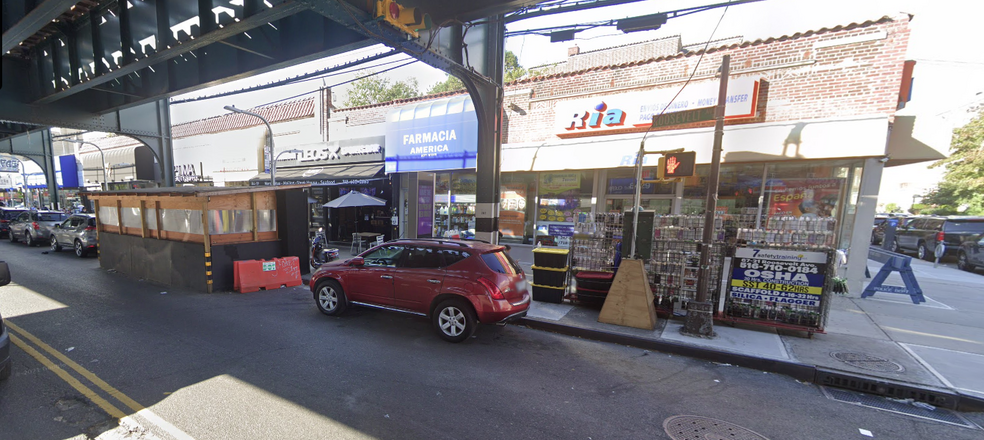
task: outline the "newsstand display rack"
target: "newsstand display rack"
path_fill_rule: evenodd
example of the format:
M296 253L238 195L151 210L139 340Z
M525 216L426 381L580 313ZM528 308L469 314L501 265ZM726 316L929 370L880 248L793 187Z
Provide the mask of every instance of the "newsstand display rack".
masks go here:
M700 272L699 264L705 217L701 215L667 215L654 217L652 252L645 265L654 297L654 305L659 315L685 316L689 302L697 298L697 280ZM720 280L725 255L727 251L725 240L724 218L720 215L715 217L714 232L715 242L711 246L709 263L711 278L708 282L707 298L714 303L718 303L720 296Z
M593 216L592 221L577 222L571 247L571 276L574 280L574 288L566 297L571 301L583 305L600 307L606 298L619 262L619 248L622 238L623 213L598 213Z

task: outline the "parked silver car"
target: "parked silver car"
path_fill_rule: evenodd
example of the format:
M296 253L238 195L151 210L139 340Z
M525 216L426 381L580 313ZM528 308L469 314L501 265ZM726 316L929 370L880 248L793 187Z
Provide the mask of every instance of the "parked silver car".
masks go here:
M50 236L54 225L59 224L67 218L68 214L58 211L32 211L21 212L10 224L9 229L9 239L13 244L22 239L29 246L34 246L42 242L47 241Z
M71 247L79 258L87 256L90 251L95 250L97 245L96 236L96 223L94 214L74 214L61 223L52 227L49 239L51 250L55 252L62 250L65 247Z

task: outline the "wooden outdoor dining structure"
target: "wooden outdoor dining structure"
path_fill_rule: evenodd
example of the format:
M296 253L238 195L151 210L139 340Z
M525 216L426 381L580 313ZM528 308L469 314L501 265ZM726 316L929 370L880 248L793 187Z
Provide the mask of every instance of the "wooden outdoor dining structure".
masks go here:
M92 192L85 194L93 202L96 214L100 266L104 269L167 286L182 287L204 292L231 290L233 285L233 262L239 260L254 260L297 256L302 273L308 273L309 264L307 228L307 196L305 190L310 184L270 187L174 187Z

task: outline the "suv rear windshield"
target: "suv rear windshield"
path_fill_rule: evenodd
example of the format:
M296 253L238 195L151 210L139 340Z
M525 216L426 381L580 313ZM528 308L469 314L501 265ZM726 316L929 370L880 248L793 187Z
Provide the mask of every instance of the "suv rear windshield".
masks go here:
M522 270L518 263L508 254L502 250L481 254L481 258L489 268L498 273L512 275L518 274L522 272Z
M951 233L984 233L984 219L980 220L966 220L962 221L954 220L947 221L944 232Z
M38 220L43 221L61 221L66 219L67 215L63 213L38 213Z

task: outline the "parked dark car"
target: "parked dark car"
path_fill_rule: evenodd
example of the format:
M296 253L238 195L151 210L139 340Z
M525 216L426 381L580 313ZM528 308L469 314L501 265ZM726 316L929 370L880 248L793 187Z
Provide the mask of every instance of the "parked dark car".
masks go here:
M52 252L57 252L66 247L72 248L76 256L81 257L86 257L90 251L94 251L97 245L96 236L96 224L95 215L91 214L74 214L61 223L52 227L49 239L50 248Z
M969 271L973 271L977 268L984 268L984 233L973 238L966 240L962 243L958 252L958 259L957 266L962 270Z
M526 315L531 299L525 274L519 265L508 254L504 246L466 240L400 239L374 247L353 258L324 264L312 276L310 286L317 306L323 314L338 315L353 304L409 313L429 317L439 337L451 342L463 342L474 333L479 323L503 323Z
M43 242L47 242L55 225L59 224L69 216L66 213L58 211L36 211L33 210L20 213L15 219L10 222L9 238L12 243L22 240L29 246L34 246Z
M9 234L9 230L10 222L14 220L18 215L27 210L22 208L18 208L0 207L0 238L7 236Z
M886 230L889 225L888 219L892 218L898 218L897 229L903 225L907 216L895 214L877 214L873 223L871 239L871 244L875 245L879 245L883 242Z
M892 251L899 252L915 251L919 259L933 261L936 247L939 243L945 243L946 255L956 256L963 242L979 234L984 234L984 217L956 216L924 216L913 218L907 221L904 226L897 230L895 244Z
M5 325L2 316L0 316L0 381L10 377L12 372L10 353L10 339ZM11 279L8 265L5 261L0 261L0 286L8 285Z

